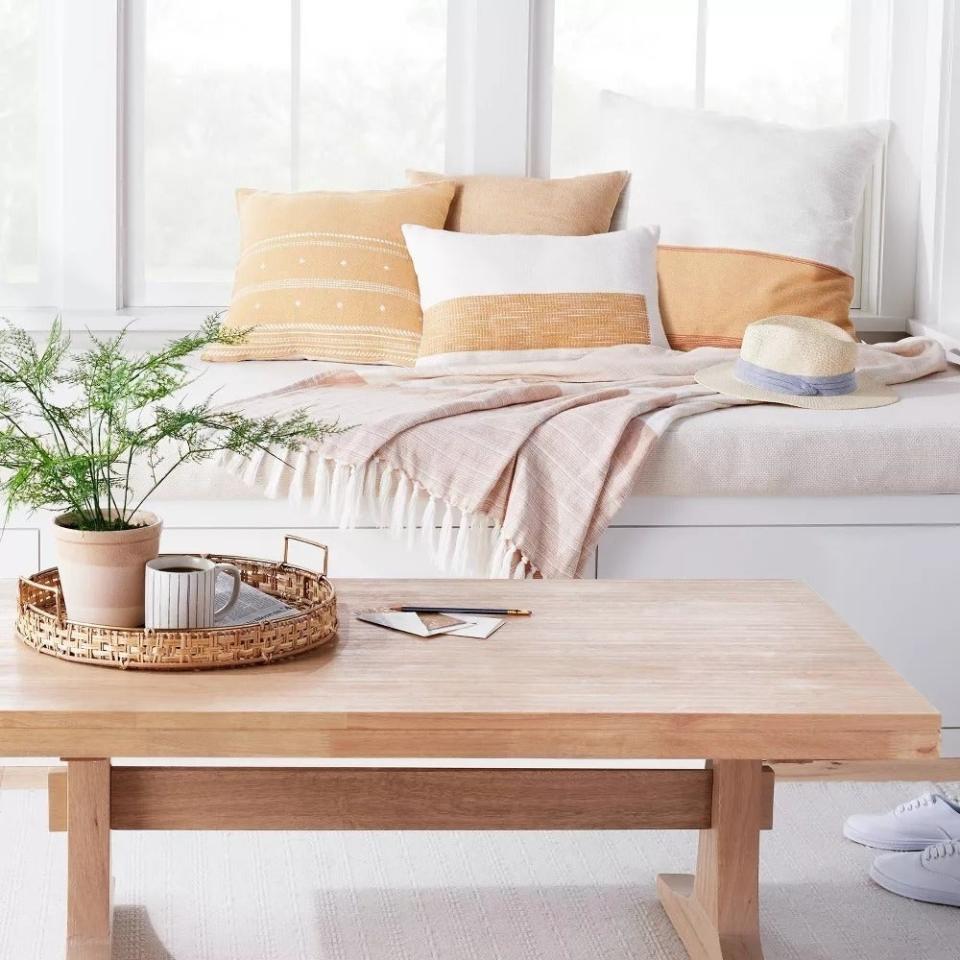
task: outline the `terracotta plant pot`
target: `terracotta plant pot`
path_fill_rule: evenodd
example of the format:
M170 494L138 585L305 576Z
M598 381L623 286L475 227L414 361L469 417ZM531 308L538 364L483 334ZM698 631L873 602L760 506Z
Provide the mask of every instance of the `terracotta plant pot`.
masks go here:
M88 531L71 528L72 515L64 514L54 519L59 574L68 618L75 621L121 627L142 627L144 620L145 564L158 555L162 521L154 514L143 510L133 516L133 521L143 525L132 529L117 531Z

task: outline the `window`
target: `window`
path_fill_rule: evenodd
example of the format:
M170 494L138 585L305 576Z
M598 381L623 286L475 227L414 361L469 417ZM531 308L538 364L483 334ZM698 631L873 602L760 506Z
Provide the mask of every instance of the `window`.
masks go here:
M43 327L58 308L68 325L111 330L135 315L157 329L190 329L209 308L227 304L239 237L234 192L240 185L276 190L387 188L403 184L405 167L468 172L564 176L593 169L594 102L599 89L610 88L660 104L729 111L801 125L884 118L893 124L890 146L868 190L862 238L863 310L888 315L892 327L914 309L921 174L931 210L941 208L939 147L948 115L938 99L946 80L938 55L948 56L948 7L898 0L354 0L0 0L0 313Z
M227 302L238 245L235 187L278 190L386 188L402 183L404 165L443 169L444 144L446 0L356 0L344 5L322 0L147 0L130 6L128 66L128 221L127 304L218 304Z
M767 0L611 0L602 4L586 0L555 0L554 60L552 90L551 173L570 176L593 168L591 138L600 90L611 89L665 106L697 107L797 125L817 126L843 122L857 113L847 101L851 41L851 0L808 0L772 3ZM865 253L862 216L857 228L854 308L861 307L861 266Z
M40 0L0 0L0 289L10 291L8 299L14 302L24 297L15 293L38 285L40 275Z
M842 122L847 118L847 69L849 45L849 4L839 0L805 0L795 3L771 3L767 0L607 0L556 0L554 47L551 171L559 176L583 171L589 164L590 131L598 93L608 88L666 106L699 107L795 124L819 125Z
M445 166L446 0L356 0L342 5L322 0L304 0L301 16L301 52L297 189L342 189L391 188L403 182L403 166L442 171Z
M599 91L612 89L667 106L692 106L696 105L698 14L698 0L617 0L603 5L586 0L556 0L552 89L552 115L550 173L557 176L574 175L591 169L590 135Z
M772 3L761 0L709 0L705 5L706 30L704 56L703 106L708 109L741 114L798 125L820 126L845 122L849 115L847 96L851 40L849 0L806 0L790 3Z

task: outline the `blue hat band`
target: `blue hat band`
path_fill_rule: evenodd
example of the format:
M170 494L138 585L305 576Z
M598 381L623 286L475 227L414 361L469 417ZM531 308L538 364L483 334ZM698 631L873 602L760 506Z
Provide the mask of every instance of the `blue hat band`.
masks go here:
M805 376L789 374L763 367L740 358L736 363L734 371L735 377L742 382L778 393L796 396L837 396L850 394L856 392L857 384L855 372L829 376Z

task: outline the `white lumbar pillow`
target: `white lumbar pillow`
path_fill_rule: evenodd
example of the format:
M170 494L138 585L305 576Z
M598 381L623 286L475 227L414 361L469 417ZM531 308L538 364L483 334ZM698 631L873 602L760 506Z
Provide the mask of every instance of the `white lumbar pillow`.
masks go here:
M736 346L746 324L763 317L787 313L829 320L852 333L848 312L853 289L854 233L866 179L884 139L885 123L806 129L701 111L653 107L635 99L607 91L601 97L603 161L622 165L632 172L626 199L626 224L657 222L661 230L660 284L661 308L667 336L675 346L683 348L704 344Z
M645 226L621 232L585 236L509 235L469 234L405 225L402 229L417 274L424 320L417 367L511 360L530 361L576 357L591 349L628 343L666 345L659 313L656 269L657 227Z

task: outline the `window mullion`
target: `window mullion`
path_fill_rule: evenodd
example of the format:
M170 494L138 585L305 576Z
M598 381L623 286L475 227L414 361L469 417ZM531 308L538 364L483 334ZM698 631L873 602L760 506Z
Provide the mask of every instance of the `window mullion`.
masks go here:
M447 167L449 172L523 175L527 172L530 105L530 49L532 0L459 0L448 7L448 122Z
M851 8L853 17L871 18L861 26L869 27L869 60L861 54L858 75L869 77L867 89L858 96L853 88L851 108L859 108L860 117L881 117L890 121L885 151L870 187L872 196L864 235L865 261L862 304L866 309L886 316L911 317L915 312L916 269L918 248L919 198L923 143L923 111L916 106L924 101L925 69L928 22L928 7L919 8L912 0L889 0L885 3L854 0ZM855 18L851 34L855 39L861 31Z
M708 9L708 0L698 0L697 19L697 44L696 48L695 101L694 105L698 109L704 109L706 100L706 67L707 45Z
M129 8L124 11L123 82L121 107L124 119L124 157L122 227L120 244L122 261L124 266L121 306L145 303L145 237L144 146L144 115L146 44L144 19L134 15L135 10Z
M119 84L122 23L119 0L88 0L84 4L61 0L62 32L62 231L62 307L66 310L114 310L119 306L120 222L120 196L121 104Z
M60 125L62 80L60 51L63 43L61 11L58 4L46 4L41 7L42 16L40 114L40 158L39 235L41 239L37 301L43 304L59 304L62 299L60 265L62 258L60 227L62 220L62 183L61 172L63 163Z
M301 93L301 0L291 0L291 45L290 82L291 86L290 107L290 188L292 192L300 189L300 159L301 149L300 145L301 123L300 97Z
M551 136L552 129L555 10L555 0L532 0L530 20L529 58L528 159L527 171L531 176L548 177L550 172Z

